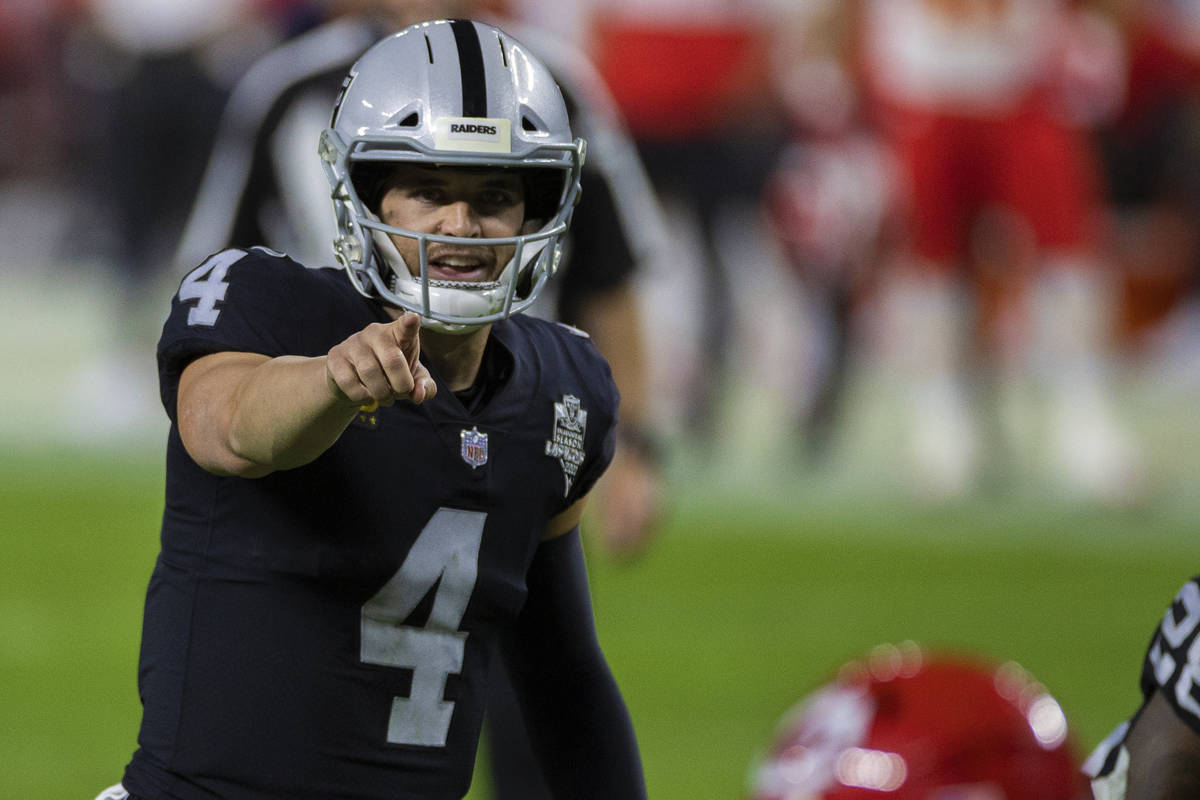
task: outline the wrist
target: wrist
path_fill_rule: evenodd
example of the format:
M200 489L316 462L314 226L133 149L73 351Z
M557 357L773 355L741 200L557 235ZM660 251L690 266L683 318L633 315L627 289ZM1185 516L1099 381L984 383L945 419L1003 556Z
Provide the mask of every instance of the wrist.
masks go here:
M352 400L338 384L329 367L328 356L321 360L325 384L331 408L351 409L361 406L360 402Z

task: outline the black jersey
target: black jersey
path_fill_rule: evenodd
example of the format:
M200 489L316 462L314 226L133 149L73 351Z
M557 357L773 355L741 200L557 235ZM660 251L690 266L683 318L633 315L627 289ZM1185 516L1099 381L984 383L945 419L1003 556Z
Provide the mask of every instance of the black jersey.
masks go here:
M480 727L489 657L499 629L516 616L524 601L526 572L548 521L586 493L611 459L617 397L607 366L586 337L564 326L519 316L492 326L492 341L510 355L507 379L473 415L449 390L422 404L363 409L334 445L310 464L257 479L216 476L199 468L186 453L175 424L170 431L162 547L147 594L139 677L144 713L137 750L122 782L131 793L152 798L422 798L459 798L468 789ZM268 250L220 252L184 279L158 346L162 397L174 424L177 381L187 363L206 352L230 351L317 356L371 322L389 320L383 308L357 294L338 270L309 269Z

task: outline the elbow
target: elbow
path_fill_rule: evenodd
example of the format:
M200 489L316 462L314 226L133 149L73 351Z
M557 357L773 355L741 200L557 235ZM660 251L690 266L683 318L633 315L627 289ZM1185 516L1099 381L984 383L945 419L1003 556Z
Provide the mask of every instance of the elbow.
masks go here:
M244 442L236 434L236 427L231 426L224 435L210 440L196 439L190 442L181 428L181 434L185 447L191 457L202 469L219 476L248 478L259 478L278 471L297 468L309 463L320 455L320 450L296 447L286 448L273 441L262 441Z
M249 459L242 457L231 451L213 452L198 452L184 445L192 459L199 467L212 474L223 477L237 477L250 479L263 477L275 471L272 467L257 463Z
M272 473L275 469L243 459L235 458L224 464L213 464L209 465L201 464L202 468L216 475L227 477L237 477L249 479L261 478Z
M278 469L278 465L270 465L254 458L249 455L249 451L231 431L227 438L227 443L213 465L216 469L216 474L246 478L255 478L262 477Z
M272 467L258 462L239 453L236 441L231 440L226 443L198 436L186 425L181 425L179 429L180 437L185 450L194 463L206 472L223 477L260 478L276 470Z

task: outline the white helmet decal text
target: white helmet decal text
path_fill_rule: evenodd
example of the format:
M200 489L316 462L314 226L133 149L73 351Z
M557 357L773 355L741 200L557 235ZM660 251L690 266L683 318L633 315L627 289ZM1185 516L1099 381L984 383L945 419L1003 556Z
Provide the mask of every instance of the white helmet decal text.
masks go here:
M444 150L489 153L512 153L511 133L511 121L503 118L454 118L444 117L434 120L434 145L439 150Z

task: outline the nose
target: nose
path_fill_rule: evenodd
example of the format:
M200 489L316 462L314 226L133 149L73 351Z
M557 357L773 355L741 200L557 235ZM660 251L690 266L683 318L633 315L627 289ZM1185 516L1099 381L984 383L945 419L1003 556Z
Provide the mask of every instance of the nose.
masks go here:
M462 237L478 237L481 230L478 216L470 203L464 200L458 200L447 204L443 207L438 231L443 235Z

